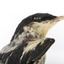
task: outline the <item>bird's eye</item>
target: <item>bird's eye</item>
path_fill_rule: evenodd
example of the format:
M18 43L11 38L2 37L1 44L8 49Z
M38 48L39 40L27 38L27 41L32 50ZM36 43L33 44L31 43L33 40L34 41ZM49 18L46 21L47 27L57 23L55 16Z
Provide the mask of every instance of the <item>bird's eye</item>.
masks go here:
M39 17L34 17L34 20L39 21L41 21L41 18Z

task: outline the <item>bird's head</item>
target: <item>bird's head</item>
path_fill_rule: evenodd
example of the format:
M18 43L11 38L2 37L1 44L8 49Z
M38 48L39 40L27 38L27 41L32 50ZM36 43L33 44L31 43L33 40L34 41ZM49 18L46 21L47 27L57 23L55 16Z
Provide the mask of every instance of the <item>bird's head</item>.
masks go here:
M29 31L34 32L35 30L36 34L38 34L43 36L43 37L47 34L48 30L52 27L58 22L63 19L64 19L64 16L56 16L46 13L38 13L31 15L24 19L22 21L18 26L15 32L15 34L18 34L23 32L24 31ZM14 36L13 35L13 37L14 37Z
M63 19L64 19L64 16L54 16L50 14L46 13L38 13L33 15L32 15L28 17L25 19L24 18L25 22L23 23L27 24L25 25L29 27L27 28L31 27L30 28L36 31L36 33L41 34L44 36L45 36L49 29L52 27L58 22Z

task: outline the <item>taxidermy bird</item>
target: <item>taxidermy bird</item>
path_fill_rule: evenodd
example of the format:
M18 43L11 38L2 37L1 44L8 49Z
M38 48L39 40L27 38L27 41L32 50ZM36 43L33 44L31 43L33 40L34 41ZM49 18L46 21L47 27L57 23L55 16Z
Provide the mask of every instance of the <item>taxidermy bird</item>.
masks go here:
M58 22L63 19L64 19L64 16L54 16L50 14L46 13L37 13L32 15L31 15L21 21L21 22L16 29L16 30L9 44L3 48L2 49L0 52L0 64L45 64L45 56L46 52L54 42L55 40L52 38L46 38L46 35L49 30L50 28L51 30L51 26L52 27Z

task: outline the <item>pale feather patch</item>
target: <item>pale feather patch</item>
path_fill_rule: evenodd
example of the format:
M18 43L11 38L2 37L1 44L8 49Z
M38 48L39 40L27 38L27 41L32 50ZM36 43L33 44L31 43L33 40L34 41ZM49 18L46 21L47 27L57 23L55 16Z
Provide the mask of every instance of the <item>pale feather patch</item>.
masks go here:
M5 47L0 50L0 53L7 53L13 50L21 44L24 39L24 38L26 35L26 33L24 32L21 34L20 34L19 38L14 39L10 44L5 46Z
M38 38L41 36L41 38L44 38L51 27L52 27L59 21L57 20L46 20L48 21L37 22L33 22L33 25L31 27L33 30L34 32L34 29L36 34L37 32Z

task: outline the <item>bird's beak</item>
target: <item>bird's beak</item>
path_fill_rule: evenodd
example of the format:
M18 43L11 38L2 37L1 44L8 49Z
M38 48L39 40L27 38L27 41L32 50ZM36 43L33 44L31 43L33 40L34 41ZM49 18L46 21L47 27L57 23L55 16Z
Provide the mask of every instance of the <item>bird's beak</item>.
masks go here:
M59 21L64 19L64 16L59 16L55 19L59 20Z

